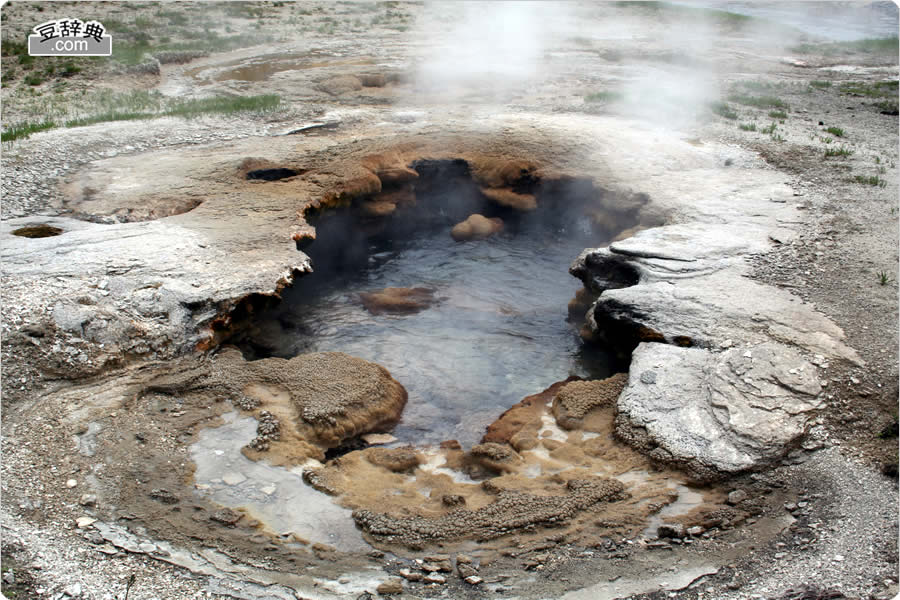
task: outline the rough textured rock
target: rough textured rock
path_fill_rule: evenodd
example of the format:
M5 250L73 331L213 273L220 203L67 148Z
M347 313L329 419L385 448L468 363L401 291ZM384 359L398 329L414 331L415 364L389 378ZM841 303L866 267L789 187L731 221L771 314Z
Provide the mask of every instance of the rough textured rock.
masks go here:
M348 92L361 90L363 86L362 81L357 77L349 75L345 75L329 79L319 84L319 89L333 96L337 96Z
M499 205L521 211L531 211L537 209L537 203L533 194L522 194L506 189L498 189L482 188L481 191L487 198Z
M376 590L379 595L387 595L400 594L403 590L402 579L398 578L392 578L378 585Z
M478 214L472 214L464 221L455 225L451 231L451 237L456 241L463 241L486 238L502 230L503 226L502 220L498 218L488 218Z
M724 348L728 340L756 343L774 340L795 344L825 355L860 362L857 353L843 344L844 335L840 328L812 307L784 290L762 285L741 275L743 255L766 249L756 226L737 227L721 226L713 228L699 224L682 224L646 229L627 239L613 243L607 248L585 250L573 264L569 271L584 282L586 288L601 295L588 316L588 326L593 334L602 339L604 333L612 340L628 339L633 346L640 341L656 341L709 348Z
M317 442L332 446L347 438L388 427L398 420L407 399L406 390L391 377L387 370L376 364L340 353L319 353L303 354L288 360L272 358L249 362L243 360L238 351L228 349L222 352L216 361L214 377L231 389L243 391L257 389L264 397L267 390L286 391L298 425L312 429Z
M624 388L628 376L623 372L602 380L588 381L577 381L566 384L555 396L552 407L553 414L559 426L565 429L575 429L581 426L582 420L592 409L613 405Z
M419 466L423 461L422 456L411 447L389 449L385 448L376 448L370 449L365 452L366 458L372 464L383 467L394 472L402 472L409 471Z
M470 458L479 464L489 469L497 471L506 471L512 469L521 459L517 453L508 445L498 443L488 442L473 446L469 453Z
M370 535L383 542L414 546L441 541L468 538L489 540L521 529L563 523L578 513L600 502L613 502L620 499L625 486L617 480L596 478L567 481L564 495L550 496L540 496L524 493L501 492L494 503L476 510L458 509L440 517L431 519L419 516L409 517L380 514L365 510L354 511L353 516L359 527Z
M396 209L396 204L385 201L375 201L371 202L365 202L360 205L360 207L364 215L374 217L383 217L388 216L394 213Z
M245 447L245 453L252 458L257 456L254 452L264 451L269 462L296 463L311 458L324 459L324 449L338 446L342 441L367 433L387 430L398 421L407 400L406 391L382 366L361 359L334 352L302 354L289 360L273 358L247 362L236 348L224 348L212 361L202 361L194 369L179 369L158 375L142 387L141 395L191 395L210 403L224 399L237 399L237 404L251 411L258 411L266 443L264 448Z
M419 287L407 288L389 287L379 291L360 293L360 298L366 310L373 314L391 313L400 314L410 314L424 310L435 302L434 290L427 288Z
M628 384L617 402L616 434L656 459L678 465L698 480L708 480L761 467L784 456L805 434L814 411L822 406L817 371L794 350L773 342L758 345L736 347L720 353L655 343L642 343L634 352Z
M563 381L555 383L542 392L528 396L508 409L489 425L481 443L492 442L511 445L520 451L528 448L522 446L519 438L528 439L535 438L538 432L540 420L546 405L551 402L560 389L570 382L580 380L574 376Z

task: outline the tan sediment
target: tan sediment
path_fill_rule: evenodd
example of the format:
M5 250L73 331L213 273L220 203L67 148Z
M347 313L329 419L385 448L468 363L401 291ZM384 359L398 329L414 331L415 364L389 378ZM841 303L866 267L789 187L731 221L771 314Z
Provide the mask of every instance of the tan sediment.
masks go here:
M614 438L612 397L622 377L618 375L599 382L565 381L527 398L509 410L488 428L484 442L466 452L451 443L428 449L401 448L393 450L373 448L350 452L309 473L309 479L326 488L341 505L354 510L354 517L372 543L388 548L399 546L414 550L435 546L451 548L475 539L488 554L509 545L508 536L515 536L518 543L571 542L590 547L599 544L608 536L637 536L647 527L651 516L679 497L672 484L685 481L676 471L660 469L647 458ZM553 399L574 383L580 384L567 394L575 400L563 402L581 415L570 432L557 429L552 409ZM722 498L715 490L708 493L711 502ZM585 390L590 391L590 399L582 401Z
M530 194L520 194L508 189L500 188L493 189L491 188L481 188L481 192L489 199L498 205L522 211L531 211L537 209L537 202L534 195Z
M498 218L488 218L478 214L472 214L466 220L455 225L451 230L450 235L456 241L462 241L482 239L486 238L502 230L503 226L502 220Z
M435 303L434 290L422 287L403 288L395 287L389 287L379 291L369 292L363 292L358 295L365 309L373 314L391 313L398 314L409 314L421 311Z
M253 459L263 457L274 464L301 464L309 459L323 460L326 449L339 445L342 441L366 433L387 431L398 421L407 400L406 390L380 365L336 352L302 354L289 360L273 358L247 362L236 349L226 348L221 351L210 367L188 382L172 382L160 381L154 384L154 388L175 390L185 393L230 400L243 409L257 415L264 409L273 415L279 422L279 437L269 441L269 449L262 452L248 447L244 449L244 454Z
M554 399L552 409L556 422L564 429L577 429L586 415L593 409L612 406L624 388L627 381L627 373L619 373L611 377L602 380L573 382L566 385L561 389Z

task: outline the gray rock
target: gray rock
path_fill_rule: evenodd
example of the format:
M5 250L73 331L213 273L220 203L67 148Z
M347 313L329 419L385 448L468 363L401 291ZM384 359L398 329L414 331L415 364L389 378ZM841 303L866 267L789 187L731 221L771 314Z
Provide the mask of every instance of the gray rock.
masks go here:
M457 570L460 576L465 579L465 578L476 575L478 574L478 570L471 565L467 564L457 564Z
M809 426L813 411L821 407L820 388L814 369L795 350L770 341L750 348L736 347L720 353L656 343L641 343L634 352L629 380L617 403L616 431L619 436L656 459L682 466L697 480L705 481L763 466L779 459L801 441ZM645 384L637 374L653 368L657 374L656 384Z
M661 538L682 538L685 534L685 527L681 524L662 524L657 529L657 535Z
M610 329L623 329L646 341L649 333L658 341L711 348L723 348L726 340L756 343L777 339L804 347L823 356L839 357L861 365L859 355L843 343L844 332L826 317L784 290L760 284L743 276L743 254L766 251L766 237L753 225L711 227L705 224L678 224L644 230L625 240L613 243L607 248L585 250L570 267L570 272L600 296L588 315L587 324L597 336Z
M645 371L640 374L640 381L645 384L654 384L656 381L656 373L653 371Z
M745 490L737 489L739 490L734 490L728 494L727 499L727 503L731 505L736 505L746 500L749 496Z

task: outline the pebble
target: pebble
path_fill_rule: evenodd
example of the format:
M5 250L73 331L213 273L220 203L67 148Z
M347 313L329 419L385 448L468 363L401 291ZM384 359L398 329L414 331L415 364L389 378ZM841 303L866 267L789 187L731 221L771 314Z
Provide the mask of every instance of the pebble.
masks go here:
M398 574L405 579L412 582L417 582L422 580L423 576L421 573L407 569L401 569Z
M446 577L436 573L432 573L427 575L422 579L427 583L442 584L446 583Z
M402 579L398 578L392 578L378 585L376 590L378 594L383 595L398 594L402 593L403 589Z
M222 477L223 482L228 485L233 486L241 483L246 480L245 476L239 473L233 472L229 472Z
M98 520L87 516L83 517L80 517L75 520L77 528L84 529L90 526Z
M484 580L481 577L473 575L473 576L466 577L464 580L465 582L471 585L477 585L482 584Z
M728 494L727 503L731 505L735 505L746 500L749 496L745 490L737 489L739 490L734 490Z
M97 498L96 495L90 494L83 494L79 500L79 504L83 506L89 507L96 506L97 502Z
M70 479L66 481L66 487L71 489L72 488L76 487L78 483L76 479Z

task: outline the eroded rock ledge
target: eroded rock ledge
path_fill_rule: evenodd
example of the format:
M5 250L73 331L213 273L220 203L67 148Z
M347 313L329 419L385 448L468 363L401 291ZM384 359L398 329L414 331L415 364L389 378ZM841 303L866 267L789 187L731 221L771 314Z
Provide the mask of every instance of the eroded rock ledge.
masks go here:
M560 496L540 496L521 492L501 491L496 501L477 510L458 509L438 518L412 517L395 517L366 510L355 511L353 517L360 527L375 538L387 543L400 543L409 546L423 547L427 544L466 537L482 541L493 539L516 531L531 530L537 527L561 525L573 518L576 514L600 502L609 502L623 499L624 484L614 479L591 478L587 479L570 479L565 486L566 495Z
M617 402L616 434L655 459L678 466L697 480L708 481L772 464L800 444L812 425L816 410L824 406L816 363L832 359L860 363L857 353L843 343L843 332L822 314L789 293L751 281L742 275L744 254L766 250L759 235L742 235L734 225L675 224L645 230L605 248L585 250L569 269L597 299L586 313L586 338L599 338L633 353L628 383Z
M382 366L337 352L303 354L289 360L273 358L247 362L235 348L226 348L202 369L172 377L162 376L147 386L146 393L192 394L211 399L229 399L238 408L254 415L259 421L263 444L252 444L243 451L251 458L258 458L264 451L267 460L275 464L303 462L308 459L323 460L325 450L337 446L345 440L365 433L388 430L398 421L407 400L407 392Z

